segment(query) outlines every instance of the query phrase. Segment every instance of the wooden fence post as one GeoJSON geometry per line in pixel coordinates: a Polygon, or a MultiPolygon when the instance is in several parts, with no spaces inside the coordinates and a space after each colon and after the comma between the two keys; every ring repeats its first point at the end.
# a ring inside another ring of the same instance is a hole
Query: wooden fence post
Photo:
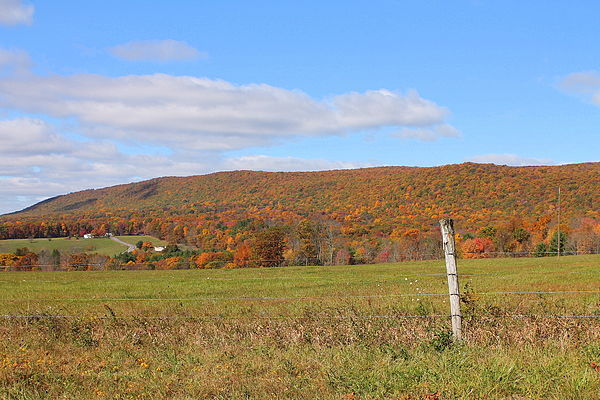
{"type": "Polygon", "coordinates": [[[453,219],[442,219],[440,221],[447,274],[448,285],[451,314],[453,338],[454,341],[462,341],[462,316],[460,308],[460,295],[456,259],[456,254],[453,219]]]}

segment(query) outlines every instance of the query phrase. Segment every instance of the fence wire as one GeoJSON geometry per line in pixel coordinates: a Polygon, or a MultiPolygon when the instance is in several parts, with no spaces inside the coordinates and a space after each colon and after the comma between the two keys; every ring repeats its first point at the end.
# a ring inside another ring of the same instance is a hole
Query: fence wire
{"type": "MultiPolygon", "coordinates": [[[[37,264],[15,265],[0,265],[0,269],[5,271],[12,270],[17,271],[25,269],[27,271],[33,268],[55,268],[61,271],[66,271],[66,268],[107,267],[106,263],[80,263],[78,264],[59,265],[55,264],[37,264]]],[[[525,252],[462,252],[461,255],[476,256],[480,256],[480,258],[493,258],[489,256],[503,255],[528,256],[543,254],[558,256],[559,252],[542,252],[529,251],[525,252]]],[[[397,263],[421,261],[426,261],[443,260],[444,254],[402,254],[397,257],[406,258],[406,261],[397,261],[397,263]]],[[[124,264],[113,266],[114,270],[129,269],[133,269],[141,267],[156,266],[160,261],[152,262],[134,262],[130,265],[124,264]]],[[[270,263],[274,265],[290,266],[289,261],[282,259],[279,260],[255,259],[244,260],[245,265],[250,264],[270,263]]],[[[561,251],[560,256],[579,255],[595,255],[600,254],[600,251],[561,251]]],[[[214,260],[207,263],[213,265],[233,263],[233,260],[214,260]]],[[[177,269],[202,269],[204,268],[189,267],[187,268],[174,268],[177,269]]],[[[539,258],[537,257],[521,257],[524,258],[539,258]]]]}
{"type": "MultiPolygon", "coordinates": [[[[66,314],[62,315],[42,314],[0,314],[1,319],[40,319],[45,318],[127,320],[145,319],[164,320],[316,320],[373,319],[430,318],[451,318],[449,314],[377,314],[355,315],[314,315],[310,316],[288,315],[125,315],[80,315],[66,314]]],[[[357,299],[448,296],[448,293],[391,293],[386,294],[356,295],[293,296],[276,296],[254,297],[250,296],[232,297],[204,297],[140,298],[107,297],[101,298],[22,298],[0,300],[7,303],[14,302],[154,302],[176,301],[181,302],[204,301],[287,301],[337,299],[357,299]]],[[[462,295],[482,296],[489,295],[499,296],[513,295],[600,294],[600,290],[539,290],[535,291],[504,291],[466,292],[462,295]]],[[[594,319],[600,318],[600,314],[463,314],[463,318],[570,318],[594,319]]],[[[202,279],[221,281],[284,279],[328,279],[323,276],[304,276],[300,277],[290,276],[254,276],[241,278],[217,277],[207,277],[202,279]]],[[[461,272],[460,277],[541,273],[546,275],[549,271],[516,271],[480,272],[461,272]]],[[[378,275],[374,278],[445,277],[448,273],[406,274],[378,275]]],[[[462,253],[470,255],[532,255],[536,252],[491,252],[489,253],[462,253]]],[[[574,252],[564,251],[560,255],[583,254],[599,254],[596,252],[574,252]]],[[[600,271],[559,271],[563,273],[595,273],[600,271]]],[[[81,267],[99,266],[103,264],[77,264],[81,267]]],[[[21,267],[56,267],[53,265],[18,266],[21,267]]],[[[276,260],[248,260],[254,262],[270,262],[276,260]]],[[[15,267],[13,266],[0,266],[0,270],[15,267]]],[[[556,251],[544,253],[558,255],[556,251]]],[[[147,263],[137,263],[137,265],[151,265],[147,263]]],[[[353,276],[345,276],[346,280],[353,276]]]]}
{"type": "MultiPolygon", "coordinates": [[[[0,318],[9,319],[90,319],[113,320],[174,320],[188,319],[191,320],[308,320],[339,320],[370,319],[436,318],[450,318],[453,316],[446,314],[403,314],[359,315],[314,315],[310,316],[286,315],[234,315],[230,316],[212,315],[131,315],[115,316],[99,315],[95,316],[89,315],[63,315],[41,314],[0,314],[0,318]]],[[[463,314],[462,318],[543,318],[549,318],[553,319],[558,318],[572,319],[580,318],[589,319],[600,318],[600,314],[463,314]]]]}
{"type": "MultiPolygon", "coordinates": [[[[398,294],[353,295],[332,296],[292,296],[250,297],[198,297],[176,298],[36,298],[3,299],[4,302],[111,302],[149,302],[172,301],[244,301],[248,300],[257,301],[301,300],[347,299],[372,298],[422,297],[439,296],[448,296],[448,293],[400,293],[398,294]]],[[[483,292],[466,292],[462,295],[503,295],[546,294],[600,294],[600,290],[555,290],[553,291],[505,291],[483,292]]]]}

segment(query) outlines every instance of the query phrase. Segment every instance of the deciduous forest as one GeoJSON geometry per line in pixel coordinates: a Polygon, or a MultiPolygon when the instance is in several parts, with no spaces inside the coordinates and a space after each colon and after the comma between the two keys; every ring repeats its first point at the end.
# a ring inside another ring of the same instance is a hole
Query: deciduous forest
{"type": "Polygon", "coordinates": [[[269,266],[287,264],[316,265],[372,263],[431,258],[440,255],[438,219],[454,217],[459,234],[457,240],[463,257],[488,257],[501,252],[540,256],[555,253],[559,247],[564,252],[596,252],[600,250],[600,162],[557,166],[517,167],[465,163],[438,167],[385,167],[317,172],[268,172],[234,171],[187,177],[168,177],[94,190],[88,190],[51,198],[19,212],[0,217],[0,239],[29,238],[81,237],[85,234],[150,235],[187,248],[187,253],[178,250],[163,258],[142,247],[121,260],[128,263],[161,262],[163,268],[269,266]],[[559,186],[561,190],[560,226],[557,193],[559,186]]]}

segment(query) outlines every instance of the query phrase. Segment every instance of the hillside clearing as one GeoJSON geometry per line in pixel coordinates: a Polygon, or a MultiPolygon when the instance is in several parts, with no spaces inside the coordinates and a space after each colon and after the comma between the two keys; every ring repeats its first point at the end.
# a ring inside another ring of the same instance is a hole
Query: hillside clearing
{"type": "Polygon", "coordinates": [[[50,252],[56,249],[61,252],[74,253],[97,253],[103,255],[112,256],[121,252],[127,249],[126,247],[110,240],[109,238],[78,239],[72,238],[54,238],[50,239],[42,238],[34,239],[9,239],[0,241],[0,252],[5,253],[13,253],[19,248],[26,248],[34,252],[39,252],[45,250],[50,252]]]}
{"type": "Polygon", "coordinates": [[[152,243],[155,246],[167,246],[168,242],[152,236],[144,235],[124,235],[115,237],[125,242],[135,246],[139,241],[152,243]]]}
{"type": "MultiPolygon", "coordinates": [[[[108,238],[94,238],[90,239],[76,238],[36,238],[34,239],[14,239],[0,240],[0,253],[13,253],[20,248],[25,248],[37,253],[44,250],[51,252],[55,249],[67,253],[95,253],[108,256],[113,256],[126,250],[128,248],[108,238]]],[[[126,236],[116,236],[123,241],[135,245],[139,240],[148,241],[157,246],[162,245],[166,245],[166,242],[157,238],[149,236],[124,235],[126,236]]]]}

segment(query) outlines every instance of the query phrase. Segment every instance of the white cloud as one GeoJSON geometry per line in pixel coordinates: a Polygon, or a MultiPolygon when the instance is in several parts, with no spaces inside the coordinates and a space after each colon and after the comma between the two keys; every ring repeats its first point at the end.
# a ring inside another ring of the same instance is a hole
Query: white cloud
{"type": "Polygon", "coordinates": [[[559,84],[559,87],[563,90],[568,93],[582,96],[587,101],[589,101],[598,106],[600,106],[600,74],[593,71],[586,72],[573,73],[564,77],[559,84]]]}
{"type": "Polygon", "coordinates": [[[339,115],[340,124],[351,127],[353,129],[370,128],[380,126],[426,125],[444,120],[448,113],[446,109],[420,97],[416,91],[410,91],[404,96],[392,91],[382,89],[368,91],[364,93],[354,92],[337,96],[331,100],[339,115]]]}
{"type": "Polygon", "coordinates": [[[9,50],[0,48],[0,72],[6,70],[9,72],[13,72],[22,73],[28,71],[32,64],[31,60],[29,56],[25,51],[21,50],[9,50]]]}
{"type": "Polygon", "coordinates": [[[144,41],[134,41],[114,46],[108,50],[114,56],[118,58],[130,61],[159,61],[163,62],[170,61],[178,61],[193,60],[198,58],[208,56],[204,53],[202,53],[185,42],[173,40],[148,40],[144,41]]]}
{"type": "Polygon", "coordinates": [[[23,114],[36,114],[50,117],[57,125],[69,127],[69,131],[85,136],[85,140],[75,140],[59,132],[47,122],[28,117],[0,121],[0,212],[16,211],[46,197],[94,187],[99,187],[168,175],[185,176],[221,170],[254,169],[273,171],[342,169],[368,166],[363,164],[317,159],[255,155],[232,158],[225,158],[225,151],[272,144],[294,137],[323,137],[367,130],[413,128],[433,131],[436,136],[455,136],[458,132],[447,124],[448,110],[412,92],[406,94],[384,90],[346,93],[318,100],[300,91],[283,89],[265,84],[236,85],[225,81],[189,76],[174,76],[163,74],[112,77],[90,74],[41,76],[24,70],[31,64],[25,52],[0,50],[0,65],[11,65],[14,73],[19,65],[20,72],[0,77],[0,107],[23,114]],[[135,147],[140,154],[132,154],[119,150],[119,146],[135,147]]]}
{"type": "Polygon", "coordinates": [[[228,150],[269,144],[279,139],[294,136],[317,136],[338,135],[357,130],[410,126],[433,130],[438,135],[447,135],[454,130],[445,121],[447,110],[413,92],[406,94],[382,90],[343,94],[324,100],[314,99],[302,92],[288,90],[264,84],[235,85],[225,81],[187,76],[174,76],[162,74],[115,77],[87,74],[69,76],[43,76],[11,77],[0,80],[0,106],[27,112],[43,113],[60,118],[73,118],[79,123],[83,134],[94,137],[110,137],[123,140],[142,141],[202,150],[228,150]]]}
{"type": "Polygon", "coordinates": [[[119,151],[114,143],[100,140],[84,142],[71,139],[56,132],[54,128],[46,122],[30,118],[19,118],[11,120],[0,120],[0,213],[21,209],[42,198],[89,188],[106,186],[164,175],[189,175],[211,171],[209,167],[216,164],[208,154],[199,161],[182,157],[147,154],[131,155],[119,151]]]}
{"type": "Polygon", "coordinates": [[[162,176],[183,176],[201,174],[219,170],[234,170],[245,169],[275,171],[306,171],[353,168],[368,166],[364,164],[316,159],[305,159],[293,157],[274,157],[262,155],[245,156],[234,158],[224,158],[220,152],[177,152],[171,155],[145,153],[133,155],[121,152],[114,143],[100,140],[82,142],[57,133],[54,127],[46,122],[31,118],[18,118],[10,120],[0,120],[0,153],[2,161],[0,165],[0,213],[15,211],[47,197],[90,188],[96,188],[162,176]]]}
{"type": "Polygon", "coordinates": [[[27,4],[20,0],[0,0],[0,25],[4,25],[9,26],[21,24],[31,24],[33,19],[34,7],[33,5],[27,4]]]}
{"type": "Polygon", "coordinates": [[[277,157],[262,155],[253,155],[251,156],[244,156],[236,158],[231,158],[225,159],[223,165],[225,169],[242,170],[281,171],[311,171],[358,168],[369,166],[362,163],[335,161],[319,159],[306,159],[294,157],[277,157]]]}
{"type": "Polygon", "coordinates": [[[485,154],[483,155],[477,155],[465,160],[477,163],[491,163],[499,165],[520,166],[547,165],[555,165],[559,163],[550,159],[540,158],[532,158],[522,157],[515,154],[485,154]]]}
{"type": "Polygon", "coordinates": [[[32,154],[62,152],[68,147],[66,141],[52,131],[51,127],[46,123],[40,120],[28,118],[18,118],[11,120],[0,120],[0,154],[12,155],[17,154],[21,155],[32,154]]]}
{"type": "Polygon", "coordinates": [[[448,124],[443,124],[435,125],[429,128],[404,128],[391,134],[391,136],[403,139],[414,139],[426,141],[433,141],[441,137],[460,137],[460,131],[448,124]]]}

